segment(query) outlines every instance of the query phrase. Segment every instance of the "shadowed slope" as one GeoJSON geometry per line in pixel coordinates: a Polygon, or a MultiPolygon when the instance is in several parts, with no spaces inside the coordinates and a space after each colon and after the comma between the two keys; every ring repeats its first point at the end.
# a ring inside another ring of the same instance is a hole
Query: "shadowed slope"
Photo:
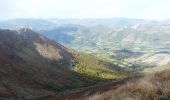
{"type": "Polygon", "coordinates": [[[0,73],[1,79],[0,83],[2,88],[4,88],[5,89],[1,92],[7,91],[11,91],[12,93],[7,96],[7,97],[11,97],[9,95],[15,95],[16,98],[19,95],[26,97],[40,95],[44,95],[50,93],[54,91],[60,91],[65,88],[77,87],[75,86],[77,85],[71,84],[74,82],[81,83],[81,81],[77,80],[78,74],[77,76],[75,72],[69,70],[68,68],[71,67],[71,59],[73,59],[73,54],[70,49],[67,48],[39,34],[28,29],[21,29],[16,31],[8,30],[0,30],[0,73]]]}

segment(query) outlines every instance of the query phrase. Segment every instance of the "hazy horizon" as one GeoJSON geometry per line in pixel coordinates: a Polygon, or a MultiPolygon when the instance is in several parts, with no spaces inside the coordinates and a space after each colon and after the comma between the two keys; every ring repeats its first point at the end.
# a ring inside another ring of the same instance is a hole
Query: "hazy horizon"
{"type": "Polygon", "coordinates": [[[170,6],[169,7],[170,1],[168,0],[125,0],[74,0],[61,0],[63,1],[57,0],[4,0],[0,0],[0,20],[6,20],[20,18],[44,19],[50,19],[54,18],[63,19],[84,19],[99,18],[103,19],[112,18],[116,18],[121,17],[126,18],[145,19],[162,20],[169,19],[170,17],[170,6]]]}

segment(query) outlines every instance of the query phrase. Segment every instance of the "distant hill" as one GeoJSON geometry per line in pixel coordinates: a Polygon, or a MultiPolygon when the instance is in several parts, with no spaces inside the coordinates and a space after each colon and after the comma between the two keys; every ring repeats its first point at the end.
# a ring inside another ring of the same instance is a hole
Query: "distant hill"
{"type": "MultiPolygon", "coordinates": [[[[119,60],[126,60],[126,58],[134,58],[136,54],[144,54],[150,52],[170,51],[170,39],[169,41],[170,36],[170,27],[169,20],[159,21],[147,19],[141,19],[119,18],[111,18],[109,19],[48,19],[44,20],[36,19],[15,19],[12,21],[5,21],[4,23],[9,24],[7,25],[19,26],[31,27],[32,29],[37,31],[41,33],[49,38],[54,40],[62,44],[81,52],[92,54],[102,59],[111,61],[115,61],[114,57],[115,58],[117,59],[122,58],[119,60]],[[112,51],[122,50],[123,49],[129,50],[133,52],[139,52],[131,56],[131,54],[123,53],[116,53],[112,51]],[[16,25],[11,24],[13,21],[16,22],[16,25]],[[129,55],[128,57],[126,56],[129,55]]],[[[6,24],[0,24],[0,27],[2,27],[6,24]]]]}
{"type": "Polygon", "coordinates": [[[81,19],[54,19],[56,18],[52,19],[50,19],[48,20],[58,25],[63,25],[70,24],[81,25],[89,27],[95,26],[99,26],[101,25],[103,26],[116,27],[116,28],[121,27],[127,26],[133,24],[141,23],[142,24],[152,23],[156,23],[159,21],[153,20],[142,19],[138,19],[128,18],[119,17],[117,18],[107,18],[105,19],[97,18],[81,19]]]}
{"type": "Polygon", "coordinates": [[[35,30],[47,29],[51,29],[57,26],[56,25],[56,24],[53,23],[49,21],[41,19],[11,19],[13,20],[9,20],[0,22],[0,28],[13,29],[19,28],[17,29],[22,28],[29,28],[35,30]]]}

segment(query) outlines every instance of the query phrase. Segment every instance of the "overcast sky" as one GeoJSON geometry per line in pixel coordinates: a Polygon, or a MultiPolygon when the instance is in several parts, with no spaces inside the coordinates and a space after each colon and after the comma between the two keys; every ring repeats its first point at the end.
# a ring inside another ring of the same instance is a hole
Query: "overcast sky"
{"type": "Polygon", "coordinates": [[[0,0],[0,20],[4,20],[18,18],[43,18],[41,19],[48,18],[106,18],[121,17],[136,18],[155,19],[159,20],[168,19],[170,18],[170,0],[0,0]]]}

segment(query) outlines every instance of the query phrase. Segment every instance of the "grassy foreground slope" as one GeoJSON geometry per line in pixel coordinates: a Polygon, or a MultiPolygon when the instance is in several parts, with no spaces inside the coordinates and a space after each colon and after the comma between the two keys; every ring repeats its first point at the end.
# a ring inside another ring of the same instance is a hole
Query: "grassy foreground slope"
{"type": "MultiPolygon", "coordinates": [[[[170,69],[167,69],[163,71],[158,71],[154,73],[149,73],[140,78],[136,78],[128,81],[124,84],[121,85],[116,88],[118,89],[111,90],[107,92],[102,93],[98,93],[92,96],[84,98],[86,100],[169,100],[170,96],[170,69]]],[[[169,65],[165,65],[168,66],[170,67],[169,65]]]]}

